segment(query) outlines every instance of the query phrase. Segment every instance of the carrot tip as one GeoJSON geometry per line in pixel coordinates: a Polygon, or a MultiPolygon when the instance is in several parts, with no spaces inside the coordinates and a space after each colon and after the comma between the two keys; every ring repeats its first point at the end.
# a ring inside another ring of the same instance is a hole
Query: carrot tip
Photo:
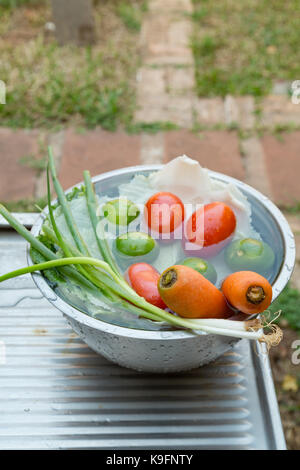
{"type": "Polygon", "coordinates": [[[163,273],[160,279],[160,284],[162,288],[170,288],[177,280],[177,274],[175,270],[176,269],[170,269],[163,273]]]}
{"type": "Polygon", "coordinates": [[[246,297],[249,302],[255,305],[257,305],[259,304],[265,299],[266,295],[264,290],[263,287],[259,286],[250,286],[247,291],[246,293],[246,297]]]}

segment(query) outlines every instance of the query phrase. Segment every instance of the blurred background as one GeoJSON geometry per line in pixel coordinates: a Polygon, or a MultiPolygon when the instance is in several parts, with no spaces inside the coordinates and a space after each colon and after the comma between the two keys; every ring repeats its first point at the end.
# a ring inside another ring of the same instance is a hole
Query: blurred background
{"type": "MultiPolygon", "coordinates": [[[[45,175],[47,146],[52,144],[61,182],[65,189],[81,180],[82,171],[87,168],[94,174],[125,166],[147,163],[162,163],[184,153],[211,169],[228,174],[247,182],[269,196],[285,213],[295,234],[297,246],[300,248],[300,3],[295,0],[145,0],[0,0],[0,199],[11,211],[36,212],[45,205],[46,182],[45,175]]],[[[284,341],[270,354],[287,444],[290,449],[300,449],[300,364],[292,364],[293,342],[300,337],[300,249],[292,281],[272,308],[283,312],[279,321],[284,330],[284,341]]]]}

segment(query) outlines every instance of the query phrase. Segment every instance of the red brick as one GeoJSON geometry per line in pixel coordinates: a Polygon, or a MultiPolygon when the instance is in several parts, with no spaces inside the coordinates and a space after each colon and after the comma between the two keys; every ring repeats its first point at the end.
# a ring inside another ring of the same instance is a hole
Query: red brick
{"type": "Polygon", "coordinates": [[[0,180],[0,200],[7,201],[30,198],[34,196],[35,178],[36,172],[32,169],[20,164],[19,160],[23,157],[31,155],[35,157],[38,153],[38,135],[37,131],[31,132],[26,132],[22,130],[15,131],[10,129],[0,128],[0,161],[1,165],[0,180]]]}
{"type": "Polygon", "coordinates": [[[266,166],[270,181],[273,195],[277,204],[292,205],[300,201],[300,185],[299,181],[300,169],[300,132],[294,132],[286,134],[285,135],[282,142],[272,135],[265,135],[262,139],[262,143],[265,155],[266,166]]]}
{"type": "Polygon", "coordinates": [[[85,169],[89,170],[93,176],[100,174],[104,172],[127,166],[136,165],[140,163],[140,136],[134,135],[128,135],[122,132],[113,133],[102,130],[89,131],[82,134],[78,134],[73,130],[68,130],[66,133],[60,170],[59,175],[61,183],[65,189],[83,180],[82,174],[85,169]]]}
{"type": "Polygon", "coordinates": [[[194,159],[199,161],[201,165],[215,171],[221,172],[239,179],[244,179],[245,174],[240,155],[238,139],[236,134],[232,132],[218,131],[211,131],[203,132],[200,137],[189,131],[184,130],[168,132],[165,137],[165,151],[166,161],[183,154],[185,154],[194,159]]]}

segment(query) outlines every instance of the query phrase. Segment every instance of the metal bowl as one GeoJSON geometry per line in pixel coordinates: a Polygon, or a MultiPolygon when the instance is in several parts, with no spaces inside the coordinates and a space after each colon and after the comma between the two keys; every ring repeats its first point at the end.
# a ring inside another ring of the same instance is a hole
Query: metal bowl
{"type": "MultiPolygon", "coordinates": [[[[177,372],[192,369],[208,363],[214,360],[230,349],[238,340],[234,338],[203,333],[197,334],[185,331],[149,331],[122,327],[110,324],[93,318],[71,306],[56,294],[42,275],[33,273],[33,280],[44,296],[56,307],[62,312],[75,332],[94,350],[113,362],[123,366],[141,371],[158,373],[177,372]]],[[[251,187],[235,179],[216,172],[210,172],[210,177],[228,183],[233,182],[247,197],[252,207],[252,224],[262,232],[266,232],[268,242],[272,245],[277,257],[278,273],[271,281],[273,286],[273,300],[277,297],[286,285],[291,275],[295,261],[295,241],[291,230],[285,218],[278,208],[265,196],[251,187]]],[[[93,178],[96,191],[107,193],[118,178],[118,185],[127,182],[136,174],[148,174],[153,171],[161,169],[161,165],[142,166],[130,167],[105,173],[93,178]]],[[[40,232],[47,209],[45,209],[32,228],[32,235],[37,236],[40,232]]],[[[28,263],[33,265],[30,255],[28,249],[28,263]]]]}

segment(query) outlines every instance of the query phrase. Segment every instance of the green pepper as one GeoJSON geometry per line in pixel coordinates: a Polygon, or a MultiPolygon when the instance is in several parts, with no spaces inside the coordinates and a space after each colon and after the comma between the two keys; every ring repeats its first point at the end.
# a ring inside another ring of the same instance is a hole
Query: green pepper
{"type": "Polygon", "coordinates": [[[103,208],[103,215],[107,218],[110,223],[117,225],[126,226],[134,220],[139,216],[140,212],[139,208],[133,202],[126,198],[119,198],[107,202],[103,208]]]}
{"type": "Polygon", "coordinates": [[[247,238],[234,241],[225,249],[225,260],[229,267],[234,271],[248,270],[263,274],[267,273],[273,265],[275,260],[275,255],[271,247],[263,241],[252,238],[247,238]]]}
{"type": "Polygon", "coordinates": [[[207,279],[214,284],[216,283],[217,277],[217,273],[213,265],[207,261],[201,258],[195,257],[188,257],[190,258],[185,258],[185,259],[178,262],[177,264],[187,266],[195,270],[201,274],[207,279]]]}
{"type": "Polygon", "coordinates": [[[117,237],[114,243],[114,250],[117,260],[121,266],[125,267],[129,264],[138,262],[142,261],[146,262],[150,262],[155,260],[158,254],[159,250],[157,242],[149,235],[145,233],[141,232],[128,232],[117,237]]]}

